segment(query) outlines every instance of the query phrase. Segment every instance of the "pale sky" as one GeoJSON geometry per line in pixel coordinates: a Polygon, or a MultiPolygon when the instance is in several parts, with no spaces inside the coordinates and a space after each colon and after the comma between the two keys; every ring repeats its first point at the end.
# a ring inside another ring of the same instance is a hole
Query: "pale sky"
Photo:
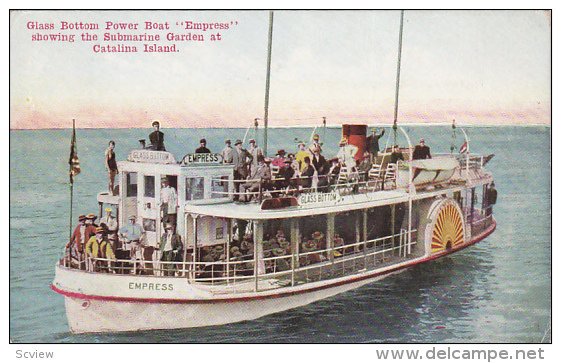
{"type": "MultiPolygon", "coordinates": [[[[255,117],[263,119],[268,27],[268,12],[264,11],[146,11],[21,11],[11,13],[10,86],[11,128],[47,128],[70,127],[73,117],[79,127],[150,127],[151,120],[159,119],[165,127],[191,127],[248,126],[255,117]],[[102,29],[94,32],[102,36],[105,21],[140,22],[140,34],[145,20],[173,23],[171,30],[158,32],[164,39],[167,32],[189,33],[173,25],[180,21],[215,22],[237,21],[238,25],[222,32],[221,42],[208,42],[211,31],[205,32],[206,43],[178,43],[179,52],[166,54],[142,53],[142,43],[138,43],[139,53],[93,53],[91,46],[108,42],[74,43],[32,42],[30,37],[38,31],[26,29],[28,20],[55,24],[55,29],[46,33],[58,34],[60,21],[98,23],[102,29]]],[[[404,123],[421,122],[448,122],[453,118],[464,124],[550,124],[551,41],[549,19],[544,11],[406,11],[403,39],[399,121],[404,123]]],[[[322,116],[327,116],[328,124],[353,123],[392,123],[393,114],[399,23],[399,11],[276,11],[274,23],[269,118],[271,125],[319,124],[322,116]]]]}

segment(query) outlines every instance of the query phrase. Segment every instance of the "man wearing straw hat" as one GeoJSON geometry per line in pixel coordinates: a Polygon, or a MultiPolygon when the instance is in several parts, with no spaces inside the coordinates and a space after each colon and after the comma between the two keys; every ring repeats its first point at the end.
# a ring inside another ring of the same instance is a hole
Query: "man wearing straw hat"
{"type": "Polygon", "coordinates": [[[104,209],[106,213],[105,216],[100,219],[100,226],[104,226],[107,232],[109,238],[111,238],[117,234],[118,226],[117,220],[116,219],[112,214],[112,208],[108,207],[104,209]]]}
{"type": "Polygon", "coordinates": [[[337,155],[338,158],[341,162],[345,166],[351,171],[356,168],[356,163],[355,156],[358,151],[357,147],[351,144],[348,144],[348,141],[346,137],[343,137],[339,143],[340,149],[337,155]]]}
{"type": "Polygon", "coordinates": [[[66,246],[69,250],[70,257],[74,263],[75,262],[80,263],[80,261],[83,261],[83,254],[84,246],[91,236],[94,236],[96,232],[95,228],[90,224],[86,224],[87,218],[85,215],[80,215],[78,218],[79,223],[74,230],[71,239],[66,246]]]}

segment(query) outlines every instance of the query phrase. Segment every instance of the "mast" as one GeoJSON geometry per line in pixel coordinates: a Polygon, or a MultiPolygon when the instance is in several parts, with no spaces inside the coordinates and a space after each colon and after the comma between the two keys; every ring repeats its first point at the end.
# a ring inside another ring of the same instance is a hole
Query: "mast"
{"type": "Polygon", "coordinates": [[[399,95],[400,75],[401,61],[402,45],[403,23],[404,14],[404,10],[401,11],[400,22],[399,42],[398,51],[397,73],[396,78],[395,96],[394,115],[393,125],[394,137],[394,144],[396,143],[397,133],[397,129],[398,107],[399,95]]]}
{"type": "Polygon", "coordinates": [[[269,16],[269,25],[268,48],[267,64],[266,83],[265,95],[264,118],[264,140],[263,151],[265,156],[267,156],[267,144],[268,140],[267,136],[268,130],[268,117],[269,99],[270,77],[271,58],[272,50],[273,23],[273,11],[270,11],[269,16]]]}

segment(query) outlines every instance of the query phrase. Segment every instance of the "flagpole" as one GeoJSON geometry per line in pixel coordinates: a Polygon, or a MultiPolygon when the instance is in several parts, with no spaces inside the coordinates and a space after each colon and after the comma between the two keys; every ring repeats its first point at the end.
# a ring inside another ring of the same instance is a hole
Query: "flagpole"
{"type": "MultiPolygon", "coordinates": [[[[70,202],[69,223],[69,240],[70,242],[72,238],[72,234],[73,206],[73,176],[72,165],[70,165],[69,175],[70,183],[70,202]]],[[[75,119],[72,120],[73,124],[73,129],[71,145],[71,160],[74,151],[75,143],[75,119]]]]}

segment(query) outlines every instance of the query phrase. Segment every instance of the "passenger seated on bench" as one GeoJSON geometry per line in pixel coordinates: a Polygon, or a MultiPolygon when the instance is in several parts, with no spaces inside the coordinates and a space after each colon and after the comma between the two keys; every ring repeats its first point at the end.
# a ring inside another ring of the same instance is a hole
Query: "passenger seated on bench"
{"type": "Polygon", "coordinates": [[[253,254],[254,245],[253,244],[250,237],[246,236],[244,236],[240,246],[240,252],[245,256],[252,254],[253,254]]]}
{"type": "Polygon", "coordinates": [[[304,190],[305,191],[309,191],[309,188],[313,187],[312,186],[312,179],[315,173],[316,172],[314,167],[309,156],[305,156],[302,164],[300,176],[301,178],[301,185],[304,190]]]}
{"type": "Polygon", "coordinates": [[[392,152],[390,158],[390,163],[395,164],[400,160],[403,161],[404,159],[403,153],[401,151],[399,147],[399,145],[394,145],[392,148],[392,152]]]}
{"type": "Polygon", "coordinates": [[[240,201],[244,202],[248,202],[253,198],[253,193],[247,196],[243,194],[247,192],[254,193],[258,191],[262,182],[266,183],[271,181],[271,172],[269,166],[265,163],[265,159],[262,155],[258,155],[258,163],[256,167],[252,168],[252,172],[249,178],[249,181],[245,183],[240,186],[240,193],[243,193],[240,197],[240,201]]]}
{"type": "Polygon", "coordinates": [[[295,175],[295,170],[291,166],[292,161],[288,159],[284,159],[283,165],[280,169],[275,182],[275,188],[281,190],[279,189],[284,189],[288,188],[291,184],[291,178],[295,175]]]}
{"type": "Polygon", "coordinates": [[[364,152],[362,159],[358,167],[359,174],[360,180],[365,181],[368,177],[368,173],[372,165],[370,155],[368,152],[364,152]]]}
{"type": "Polygon", "coordinates": [[[328,173],[329,185],[336,184],[341,167],[339,160],[337,157],[334,158],[330,160],[331,165],[328,173]]]}
{"type": "Polygon", "coordinates": [[[344,242],[343,238],[341,238],[339,234],[335,233],[334,235],[333,242],[333,246],[338,249],[334,250],[334,257],[339,257],[343,255],[344,251],[341,247],[344,246],[345,242],[344,242]]]}

